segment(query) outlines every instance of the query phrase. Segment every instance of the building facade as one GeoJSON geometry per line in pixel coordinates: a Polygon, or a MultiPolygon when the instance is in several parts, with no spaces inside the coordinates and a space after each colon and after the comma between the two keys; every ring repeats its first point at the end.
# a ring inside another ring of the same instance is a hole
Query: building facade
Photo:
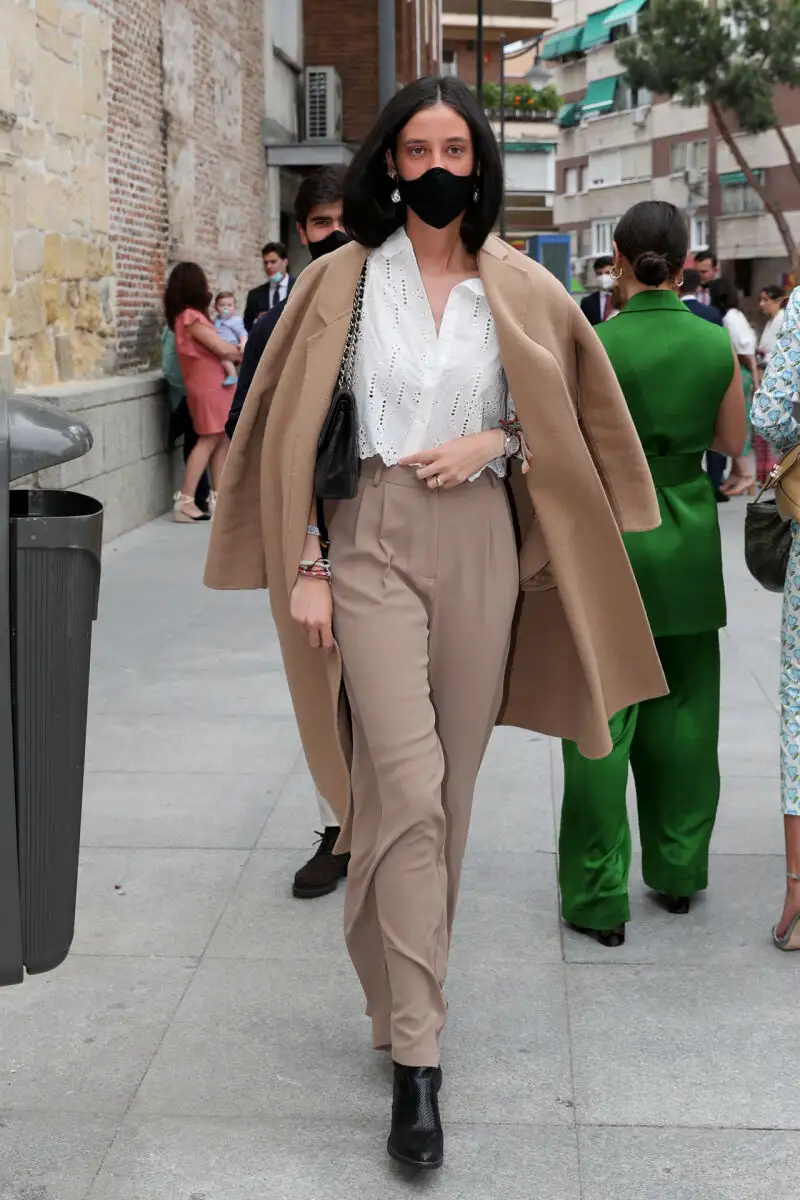
{"type": "MultiPolygon", "coordinates": [[[[555,224],[571,235],[575,276],[591,280],[591,263],[597,255],[610,253],[614,224],[633,202],[657,198],[675,203],[687,215],[693,250],[707,247],[711,239],[709,168],[718,181],[718,206],[713,215],[716,248],[726,273],[735,279],[746,300],[754,301],[761,287],[770,282],[780,283],[790,268],[773,220],[763,210],[757,194],[746,184],[726,144],[712,131],[707,107],[684,108],[678,101],[631,90],[615,57],[615,42],[636,31],[638,18],[648,0],[623,0],[612,6],[601,0],[554,0],[555,33],[543,43],[542,55],[552,70],[564,103],[559,114],[555,224]]],[[[776,135],[740,138],[746,158],[762,173],[769,190],[781,200],[796,237],[800,232],[800,186],[794,181],[776,135]]],[[[775,98],[791,142],[800,149],[800,94],[787,92],[775,98]]]]}
{"type": "MultiPolygon", "coordinates": [[[[483,45],[483,77],[487,87],[487,108],[496,134],[503,139],[506,188],[503,228],[507,237],[524,249],[530,237],[553,229],[553,207],[556,183],[556,151],[558,136],[555,111],[537,105],[531,92],[541,90],[549,80],[531,75],[536,62],[538,47],[543,37],[554,28],[551,0],[484,0],[483,45]],[[496,91],[503,74],[506,82],[505,96],[496,91]],[[500,107],[504,109],[501,131],[500,107]]],[[[443,69],[474,87],[477,77],[477,0],[443,0],[443,69]]]]}
{"type": "Polygon", "coordinates": [[[257,277],[259,241],[270,232],[262,136],[264,107],[264,0],[132,0],[112,8],[96,0],[83,0],[68,7],[55,0],[0,0],[4,36],[0,52],[0,341],[6,386],[35,387],[146,369],[158,362],[162,290],[169,265],[185,257],[202,263],[213,284],[241,291],[257,277]]]}

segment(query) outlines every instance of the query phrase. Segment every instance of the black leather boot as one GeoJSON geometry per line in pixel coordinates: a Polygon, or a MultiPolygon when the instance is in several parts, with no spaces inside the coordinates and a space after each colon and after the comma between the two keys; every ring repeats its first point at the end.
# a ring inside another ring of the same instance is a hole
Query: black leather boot
{"type": "Polygon", "coordinates": [[[443,1079],[440,1067],[410,1067],[394,1063],[394,1089],[391,1130],[387,1147],[390,1157],[401,1164],[424,1169],[435,1169],[443,1166],[444,1142],[438,1104],[438,1094],[443,1079]]]}

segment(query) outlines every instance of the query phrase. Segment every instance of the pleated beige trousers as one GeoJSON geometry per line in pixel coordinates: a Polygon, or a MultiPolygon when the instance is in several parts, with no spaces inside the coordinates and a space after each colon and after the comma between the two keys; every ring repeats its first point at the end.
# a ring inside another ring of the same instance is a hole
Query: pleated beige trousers
{"type": "Polygon", "coordinates": [[[376,1047],[390,1048],[395,1062],[411,1066],[438,1066],[440,1037],[446,1018],[444,986],[452,928],[477,774],[500,706],[513,616],[519,590],[517,553],[505,487],[488,469],[476,481],[448,491],[433,491],[417,480],[414,470],[364,462],[358,497],[340,504],[330,526],[335,634],[342,653],[345,686],[353,718],[353,818],[351,856],[345,904],[345,932],[348,949],[364,990],[376,1047]]]}

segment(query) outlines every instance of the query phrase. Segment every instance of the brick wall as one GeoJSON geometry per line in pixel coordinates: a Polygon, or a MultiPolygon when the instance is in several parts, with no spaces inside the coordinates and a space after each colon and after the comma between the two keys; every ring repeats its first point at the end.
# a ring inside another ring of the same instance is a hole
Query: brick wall
{"type": "Polygon", "coordinates": [[[182,258],[196,259],[207,272],[212,289],[233,287],[243,307],[243,294],[259,277],[252,249],[263,238],[266,225],[265,168],[260,129],[264,111],[262,0],[128,0],[115,8],[109,111],[109,160],[112,242],[115,249],[118,360],[122,370],[141,368],[157,362],[161,296],[168,267],[182,258]]]}
{"type": "MultiPolygon", "coordinates": [[[[377,0],[348,0],[347,5],[340,0],[304,0],[305,60],[308,65],[334,65],[342,77],[344,97],[344,139],[358,144],[368,133],[378,114],[378,35],[377,0]],[[331,37],[331,29],[336,29],[336,38],[331,37]]],[[[438,21],[438,6],[434,0],[421,0],[420,30],[416,29],[416,5],[405,0],[396,0],[397,67],[398,85],[406,84],[417,77],[417,37],[421,43],[421,67],[423,75],[437,72],[438,67],[433,58],[435,39],[434,21],[438,21]],[[424,15],[426,2],[429,6],[428,17],[430,36],[426,41],[424,15]]]]}
{"type": "Polygon", "coordinates": [[[124,370],[143,365],[153,358],[158,331],[157,319],[158,299],[163,289],[167,232],[161,55],[161,6],[159,0],[126,0],[125,5],[116,5],[112,29],[111,65],[108,113],[108,163],[111,211],[110,222],[116,274],[117,353],[119,367],[124,370]]]}

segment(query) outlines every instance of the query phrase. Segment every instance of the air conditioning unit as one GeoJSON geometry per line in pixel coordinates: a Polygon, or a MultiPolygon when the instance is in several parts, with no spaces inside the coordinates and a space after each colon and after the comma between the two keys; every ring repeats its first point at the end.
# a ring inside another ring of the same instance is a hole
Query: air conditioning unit
{"type": "Polygon", "coordinates": [[[644,105],[637,108],[633,111],[632,118],[633,123],[635,126],[640,128],[646,126],[651,110],[652,105],[644,105]]]}
{"type": "Polygon", "coordinates": [[[684,180],[691,195],[704,197],[706,193],[707,179],[707,173],[694,168],[687,168],[684,173],[684,180]]]}
{"type": "Polygon", "coordinates": [[[343,109],[341,77],[333,66],[319,66],[305,68],[305,137],[307,141],[319,143],[338,143],[342,141],[343,124],[342,119],[343,109]]]}

